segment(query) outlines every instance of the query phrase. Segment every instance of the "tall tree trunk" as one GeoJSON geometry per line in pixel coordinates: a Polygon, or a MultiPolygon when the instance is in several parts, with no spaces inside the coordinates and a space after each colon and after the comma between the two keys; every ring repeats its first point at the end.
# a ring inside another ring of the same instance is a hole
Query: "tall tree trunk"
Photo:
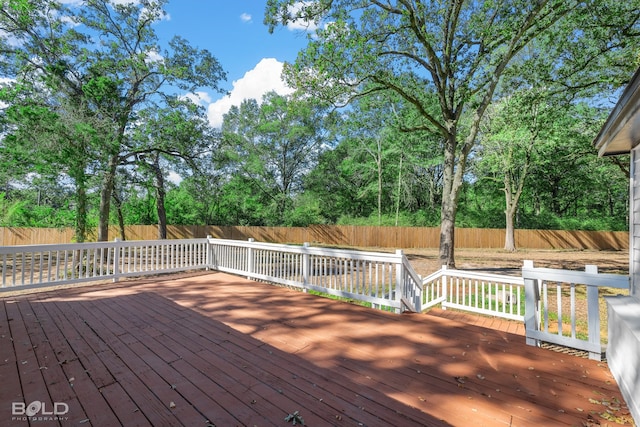
{"type": "Polygon", "coordinates": [[[506,171],[504,175],[505,209],[506,230],[505,239],[505,243],[504,250],[511,252],[515,252],[516,250],[515,241],[514,218],[517,207],[518,194],[514,196],[512,187],[513,183],[511,179],[510,171],[506,171]]]}
{"type": "Polygon", "coordinates": [[[457,146],[455,134],[448,136],[449,141],[445,142],[443,176],[443,190],[441,206],[441,225],[439,247],[439,255],[440,265],[444,265],[451,268],[455,268],[455,221],[457,210],[457,202],[460,185],[456,183],[455,170],[456,172],[456,150],[457,146]]]}
{"type": "Polygon", "coordinates": [[[381,226],[382,196],[383,183],[382,168],[382,162],[380,157],[378,158],[377,167],[378,171],[377,172],[378,176],[377,191],[377,200],[378,220],[378,226],[381,226]]]}
{"type": "MultiPolygon", "coordinates": [[[[78,155],[73,158],[71,162],[69,173],[75,184],[76,189],[75,194],[75,203],[76,201],[75,212],[76,216],[74,229],[75,239],[76,243],[82,243],[86,241],[87,235],[87,184],[86,161],[84,156],[78,155]]],[[[84,148],[80,142],[78,150],[81,154],[84,150],[84,148]]],[[[40,188],[38,191],[38,205],[40,205],[40,188]]]]}
{"type": "Polygon", "coordinates": [[[443,198],[441,213],[441,224],[439,248],[439,256],[440,264],[451,268],[455,268],[454,238],[455,230],[455,213],[450,211],[456,208],[449,203],[445,203],[443,198]]]}
{"type": "Polygon", "coordinates": [[[87,206],[86,183],[86,178],[83,170],[76,178],[76,211],[75,234],[75,239],[77,243],[82,243],[86,241],[87,225],[87,206]]]}
{"type": "Polygon", "coordinates": [[[445,144],[444,152],[443,175],[443,190],[441,208],[441,221],[440,242],[439,259],[441,264],[451,268],[455,268],[455,223],[457,212],[459,195],[464,181],[464,173],[466,169],[466,162],[470,151],[473,145],[471,143],[475,137],[475,132],[470,135],[461,149],[458,151],[457,138],[457,132],[455,126],[451,123],[445,144]]]}
{"type": "Polygon", "coordinates": [[[159,163],[159,154],[155,155],[153,167],[155,175],[155,182],[157,199],[156,203],[157,207],[158,223],[158,239],[167,239],[167,222],[165,204],[165,196],[166,194],[163,175],[159,163]]]}
{"type": "Polygon", "coordinates": [[[516,252],[515,237],[515,229],[514,225],[515,209],[511,208],[510,210],[509,208],[505,210],[506,220],[506,228],[505,243],[504,250],[511,252],[516,252]]]}
{"type": "Polygon", "coordinates": [[[120,234],[120,238],[122,241],[126,241],[126,233],[123,213],[122,210],[122,201],[115,190],[113,193],[113,198],[116,208],[118,223],[120,234]]]}
{"type": "MultiPolygon", "coordinates": [[[[506,227],[505,244],[504,249],[510,252],[515,252],[517,249],[515,243],[515,223],[514,221],[520,199],[524,189],[524,185],[526,180],[531,162],[531,157],[536,139],[534,135],[527,147],[525,154],[525,160],[523,165],[515,165],[510,170],[506,170],[504,174],[505,210],[506,227]],[[518,174],[515,169],[520,169],[518,174]]],[[[509,157],[512,158],[512,150],[509,150],[509,157]]]]}
{"type": "Polygon", "coordinates": [[[110,206],[115,180],[116,170],[118,163],[118,155],[112,155],[109,160],[106,171],[104,173],[102,181],[102,187],[100,193],[99,220],[98,233],[98,241],[109,241],[109,228],[110,206]]]}
{"type": "Polygon", "coordinates": [[[165,191],[163,187],[157,187],[157,204],[158,226],[158,239],[167,239],[167,222],[165,204],[165,191]]]}
{"type": "Polygon", "coordinates": [[[400,201],[401,195],[402,173],[403,154],[401,151],[400,156],[399,169],[398,178],[398,182],[396,200],[395,226],[398,226],[399,219],[399,215],[400,201]]]}

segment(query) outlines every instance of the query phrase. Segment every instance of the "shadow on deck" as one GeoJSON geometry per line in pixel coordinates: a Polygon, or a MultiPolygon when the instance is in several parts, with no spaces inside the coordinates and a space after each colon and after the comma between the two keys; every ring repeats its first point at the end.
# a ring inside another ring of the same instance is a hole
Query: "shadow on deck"
{"type": "Polygon", "coordinates": [[[526,346],[521,335],[439,317],[417,314],[397,315],[330,300],[221,273],[212,273],[178,277],[166,277],[0,298],[0,426],[28,426],[27,416],[11,414],[20,403],[43,402],[46,413],[59,401],[62,414],[44,415],[41,408],[34,416],[50,420],[33,421],[30,425],[131,426],[183,425],[188,426],[293,425],[284,419],[297,411],[307,426],[344,425],[383,426],[483,426],[598,425],[607,409],[622,422],[627,416],[619,390],[606,364],[526,346]]]}

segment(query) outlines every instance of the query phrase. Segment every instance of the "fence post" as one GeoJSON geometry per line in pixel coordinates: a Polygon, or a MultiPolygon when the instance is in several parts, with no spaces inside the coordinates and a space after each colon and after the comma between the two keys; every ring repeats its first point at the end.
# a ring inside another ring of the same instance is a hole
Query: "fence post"
{"type": "Polygon", "coordinates": [[[305,249],[310,247],[310,242],[303,242],[302,263],[303,285],[303,292],[308,293],[308,289],[307,287],[310,282],[310,258],[309,254],[305,249]]]}
{"type": "Polygon", "coordinates": [[[396,271],[396,276],[395,297],[396,301],[400,303],[400,308],[396,309],[397,314],[402,312],[402,299],[404,296],[404,287],[405,285],[403,280],[404,276],[404,265],[402,262],[403,250],[397,248],[396,253],[398,259],[396,271]]]}
{"type": "MultiPolygon", "coordinates": [[[[588,319],[588,339],[589,343],[599,346],[601,345],[600,332],[600,323],[599,300],[598,286],[587,284],[587,307],[588,311],[587,315],[588,319]]],[[[595,265],[585,265],[585,272],[593,274],[598,274],[598,267],[595,265]]],[[[589,359],[600,361],[602,360],[602,353],[601,352],[589,352],[589,359]]]]}
{"type": "MultiPolygon", "coordinates": [[[[120,247],[116,245],[115,247],[114,245],[114,267],[113,271],[114,277],[112,281],[114,282],[118,282],[119,278],[119,274],[120,270],[119,271],[120,257],[120,247]]],[[[116,237],[113,242],[120,242],[120,239],[116,237]]]]}
{"type": "MultiPolygon", "coordinates": [[[[254,271],[254,252],[253,248],[250,244],[248,247],[248,251],[247,256],[248,257],[247,264],[248,273],[253,273],[254,271]]],[[[248,238],[248,243],[252,243],[256,240],[253,238],[248,238]]],[[[251,278],[250,274],[246,279],[251,279],[251,278]]]]}
{"type": "Polygon", "coordinates": [[[527,278],[525,270],[528,268],[534,269],[533,261],[529,260],[524,260],[522,274],[524,282],[525,296],[525,327],[526,345],[539,346],[539,340],[529,337],[527,333],[529,331],[537,331],[539,327],[537,308],[538,295],[539,295],[537,279],[527,278]]]}

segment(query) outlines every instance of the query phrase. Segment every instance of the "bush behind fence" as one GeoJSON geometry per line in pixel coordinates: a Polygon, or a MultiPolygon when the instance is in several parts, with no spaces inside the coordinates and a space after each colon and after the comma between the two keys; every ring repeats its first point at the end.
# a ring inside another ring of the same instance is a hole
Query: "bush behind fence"
{"type": "MultiPolygon", "coordinates": [[[[440,228],[436,227],[392,227],[315,225],[308,227],[215,226],[168,226],[168,238],[173,239],[201,238],[210,235],[217,238],[244,240],[251,238],[263,242],[300,244],[304,242],[328,245],[364,247],[408,248],[438,248],[440,228]]],[[[515,230],[516,247],[526,249],[626,250],[630,247],[628,232],[561,230],[515,230]]],[[[72,228],[30,228],[0,227],[0,246],[42,244],[70,243],[74,241],[74,233],[72,228]]],[[[504,247],[505,229],[456,228],[455,234],[456,248],[492,248],[499,249],[504,247]]],[[[133,225],[125,227],[125,236],[127,240],[157,240],[157,225],[133,225]]],[[[117,227],[111,227],[109,233],[111,240],[121,235],[117,227]]],[[[97,233],[94,231],[87,241],[95,240],[97,233]]]]}

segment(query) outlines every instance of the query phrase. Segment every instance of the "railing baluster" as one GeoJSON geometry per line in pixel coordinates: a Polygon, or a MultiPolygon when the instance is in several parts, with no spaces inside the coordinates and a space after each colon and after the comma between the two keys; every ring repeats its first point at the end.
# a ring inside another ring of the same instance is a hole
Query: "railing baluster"
{"type": "Polygon", "coordinates": [[[560,283],[556,283],[556,296],[558,320],[558,335],[562,336],[563,335],[562,331],[563,327],[562,310],[562,296],[561,287],[560,283]]]}
{"type": "Polygon", "coordinates": [[[29,266],[30,274],[29,284],[33,284],[34,282],[35,259],[35,252],[31,252],[30,263],[30,268],[29,266]]]}
{"type": "Polygon", "coordinates": [[[3,254],[2,257],[2,286],[3,288],[7,286],[6,276],[7,264],[7,254],[3,254]]]}
{"type": "Polygon", "coordinates": [[[15,286],[16,286],[17,282],[16,281],[16,270],[17,262],[16,257],[17,259],[17,254],[14,254],[13,258],[12,269],[12,285],[15,286]]]}
{"type": "Polygon", "coordinates": [[[576,337],[576,325],[577,321],[576,316],[576,288],[575,290],[576,285],[572,282],[570,285],[570,305],[571,327],[571,337],[575,339],[576,337]]]}

